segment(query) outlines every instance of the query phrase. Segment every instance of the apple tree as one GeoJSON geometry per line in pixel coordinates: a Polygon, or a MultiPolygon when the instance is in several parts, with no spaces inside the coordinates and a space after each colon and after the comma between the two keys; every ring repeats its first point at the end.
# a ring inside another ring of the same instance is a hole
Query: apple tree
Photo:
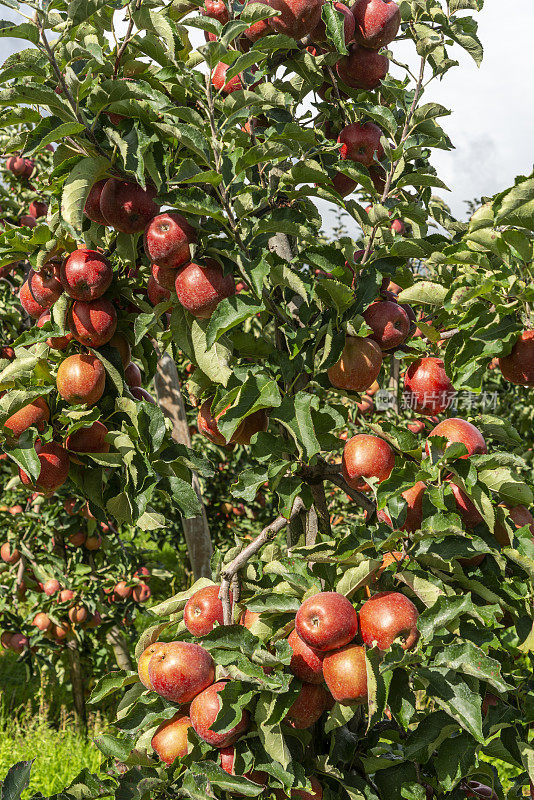
{"type": "MultiPolygon", "coordinates": [[[[445,80],[459,46],[480,63],[483,54],[473,13],[482,10],[482,0],[357,0],[350,6],[317,0],[268,0],[234,5],[152,1],[110,2],[26,3],[32,14],[2,31],[32,44],[4,63],[0,100],[4,122],[20,127],[5,149],[19,160],[54,141],[48,218],[30,230],[6,228],[0,239],[0,263],[30,262],[18,295],[27,314],[41,321],[13,342],[14,358],[0,372],[3,449],[22,482],[50,495],[69,481],[87,498],[95,516],[150,529],[165,525],[153,506],[162,497],[173,499],[184,518],[199,515],[196,474],[209,482],[214,466],[175,437],[147,391],[183,357],[194,366],[184,393],[195,408],[199,432],[217,448],[241,448],[247,463],[233,477],[232,496],[245,506],[267,487],[274,516],[257,536],[218,551],[192,587],[151,608],[155,618],[138,643],[138,672],[112,673],[95,688],[93,703],[120,692],[116,724],[98,743],[116,768],[116,796],[214,798],[258,796],[299,800],[504,797],[500,774],[485,758],[505,760],[519,775],[507,795],[517,799],[533,779],[532,664],[533,496],[521,438],[509,420],[476,407],[493,358],[507,383],[534,386],[529,296],[532,261],[533,183],[525,177],[477,211],[468,223],[457,222],[435,190],[446,189],[431,163],[432,150],[453,147],[439,120],[450,112],[430,99],[433,80],[445,80]],[[362,233],[329,241],[322,234],[317,198],[345,212],[362,233]],[[401,39],[418,55],[416,71],[395,57],[401,39]],[[368,418],[363,409],[366,391],[375,392],[377,415],[368,418]],[[143,368],[144,387],[130,364],[131,351],[143,368]],[[454,412],[466,393],[472,405],[454,412]]],[[[86,779],[90,796],[109,795],[111,786],[86,779]]],[[[177,402],[172,425],[184,424],[185,413],[177,402]]],[[[189,532],[190,553],[199,541],[189,532]]]]}

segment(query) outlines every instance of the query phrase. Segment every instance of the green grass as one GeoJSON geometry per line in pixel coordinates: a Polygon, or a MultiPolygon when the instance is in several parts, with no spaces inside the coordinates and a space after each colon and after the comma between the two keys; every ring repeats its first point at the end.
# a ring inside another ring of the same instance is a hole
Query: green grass
{"type": "Polygon", "coordinates": [[[43,718],[23,716],[21,723],[16,719],[9,719],[4,712],[0,716],[0,780],[3,780],[10,766],[17,762],[35,759],[32,769],[29,788],[22,797],[28,797],[38,792],[47,797],[60,791],[71,782],[82,769],[86,768],[92,772],[97,772],[102,760],[101,755],[91,740],[96,731],[91,732],[87,741],[78,733],[71,718],[65,717],[59,730],[50,727],[43,718]]]}

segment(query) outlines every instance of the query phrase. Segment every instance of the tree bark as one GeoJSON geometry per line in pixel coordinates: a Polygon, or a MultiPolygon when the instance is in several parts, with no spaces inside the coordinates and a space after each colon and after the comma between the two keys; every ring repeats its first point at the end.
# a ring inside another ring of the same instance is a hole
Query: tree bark
{"type": "MultiPolygon", "coordinates": [[[[330,516],[328,510],[323,481],[309,485],[312,493],[317,519],[316,527],[321,533],[329,538],[332,538],[332,533],[330,520],[330,516]]],[[[315,543],[315,538],[314,541],[307,542],[307,544],[311,544],[315,543]]]]}
{"type": "Polygon", "coordinates": [[[87,731],[87,716],[85,698],[85,690],[84,679],[80,656],[77,643],[74,639],[67,642],[67,650],[70,667],[70,672],[75,712],[77,726],[85,735],[87,731]]]}
{"type": "MultiPolygon", "coordinates": [[[[178,373],[173,358],[167,353],[163,353],[159,358],[155,384],[158,402],[163,412],[171,421],[173,425],[173,440],[191,448],[191,441],[178,373]]],[[[192,478],[192,485],[201,503],[202,511],[200,515],[190,519],[182,520],[191,566],[195,580],[201,577],[211,577],[211,559],[213,551],[207,517],[202,498],[198,476],[193,471],[192,478]]]]}
{"type": "Polygon", "coordinates": [[[106,637],[108,644],[112,647],[117,665],[121,669],[127,671],[133,671],[133,665],[125,638],[123,634],[117,626],[113,626],[108,632],[106,637]]]}

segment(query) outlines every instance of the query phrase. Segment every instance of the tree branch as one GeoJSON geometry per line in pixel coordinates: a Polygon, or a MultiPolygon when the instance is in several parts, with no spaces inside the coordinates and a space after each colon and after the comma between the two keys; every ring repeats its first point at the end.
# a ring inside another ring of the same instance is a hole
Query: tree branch
{"type": "Polygon", "coordinates": [[[263,529],[261,533],[228,564],[222,570],[220,590],[219,594],[223,607],[223,619],[225,625],[231,625],[233,618],[233,605],[230,599],[230,588],[234,577],[248,562],[254,556],[285,527],[293,519],[304,510],[305,506],[301,499],[297,497],[294,503],[289,519],[281,515],[263,529]]]}

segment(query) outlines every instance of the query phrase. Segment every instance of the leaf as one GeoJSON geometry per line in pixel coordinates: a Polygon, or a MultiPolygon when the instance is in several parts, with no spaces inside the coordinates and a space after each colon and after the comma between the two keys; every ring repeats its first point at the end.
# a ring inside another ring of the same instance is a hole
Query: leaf
{"type": "Polygon", "coordinates": [[[338,52],[344,55],[348,55],[348,50],[345,43],[344,22],[344,17],[342,13],[335,9],[333,3],[329,2],[324,2],[322,9],[322,19],[325,24],[327,38],[334,46],[338,52]]]}
{"type": "Polygon", "coordinates": [[[434,661],[435,666],[443,666],[455,671],[459,671],[491,684],[497,691],[502,692],[513,690],[513,686],[509,685],[501,676],[501,664],[495,659],[489,656],[472,642],[465,642],[460,644],[450,645],[439,652],[434,661]]]}
{"type": "Polygon", "coordinates": [[[1,791],[1,800],[20,800],[22,794],[29,786],[31,770],[34,760],[18,762],[10,767],[3,781],[1,791]]]}
{"type": "Polygon", "coordinates": [[[137,673],[128,673],[122,672],[113,672],[106,675],[99,679],[93,689],[88,702],[92,705],[98,705],[102,700],[115,692],[120,690],[138,681],[137,673]]]}
{"type": "Polygon", "coordinates": [[[412,572],[404,571],[396,573],[396,577],[410,587],[423,603],[428,607],[433,606],[440,596],[444,594],[443,590],[434,584],[412,572]]]}
{"type": "Polygon", "coordinates": [[[40,36],[38,26],[29,22],[26,22],[15,26],[11,21],[0,20],[0,37],[3,38],[5,37],[17,39],[23,39],[31,42],[36,46],[39,42],[40,36]]]}
{"type": "Polygon", "coordinates": [[[300,452],[304,453],[306,458],[310,459],[315,455],[320,452],[321,448],[314,429],[310,410],[314,399],[312,395],[301,391],[293,397],[287,396],[282,402],[281,406],[271,414],[272,421],[279,421],[291,433],[300,452]]]}
{"type": "Polygon", "coordinates": [[[213,581],[207,578],[199,578],[190,588],[175,595],[156,605],[151,607],[151,612],[158,616],[163,616],[167,617],[184,608],[187,601],[194,593],[200,589],[213,585],[213,581]]]}
{"type": "Polygon", "coordinates": [[[528,178],[525,180],[521,180],[511,189],[505,194],[500,203],[500,207],[496,216],[496,223],[500,225],[517,225],[526,228],[530,231],[534,228],[534,178],[528,178]]]}
{"type": "Polygon", "coordinates": [[[277,696],[266,692],[262,692],[259,697],[256,705],[255,714],[255,721],[258,728],[258,735],[265,751],[270,758],[287,770],[292,760],[292,756],[286,743],[281,728],[280,722],[270,723],[278,701],[277,696]]]}
{"type": "Polygon", "coordinates": [[[483,743],[481,703],[482,699],[478,693],[474,692],[463,678],[453,671],[445,668],[429,668],[421,666],[417,669],[418,676],[429,683],[429,690],[436,702],[454,719],[479,742],[483,743]]]}
{"type": "Polygon", "coordinates": [[[533,493],[530,487],[519,478],[507,467],[501,467],[479,471],[478,475],[479,481],[487,486],[490,490],[498,493],[503,501],[513,506],[522,504],[527,506],[531,505],[534,499],[533,493]]]}
{"type": "Polygon", "coordinates": [[[218,342],[209,347],[207,343],[207,332],[210,321],[194,319],[191,328],[191,338],[195,359],[201,371],[210,378],[213,382],[226,386],[233,373],[229,368],[230,354],[228,349],[218,342]]]}
{"type": "Polygon", "coordinates": [[[368,585],[382,563],[380,559],[366,559],[360,564],[345,571],[342,577],[336,587],[336,591],[348,597],[352,595],[364,585],[368,585]]]}
{"type": "Polygon", "coordinates": [[[239,324],[263,311],[264,307],[253,298],[248,295],[237,294],[232,297],[226,298],[220,302],[211,317],[206,332],[206,347],[211,348],[215,342],[219,339],[222,334],[239,324]]]}
{"type": "Polygon", "coordinates": [[[436,599],[435,603],[420,614],[417,625],[423,639],[431,641],[439,630],[444,628],[450,630],[459,618],[464,615],[469,615],[478,619],[478,615],[472,601],[471,594],[461,596],[447,597],[442,595],[436,599]]]}
{"type": "Polygon", "coordinates": [[[439,284],[429,281],[422,280],[416,283],[412,286],[403,290],[399,295],[397,300],[401,303],[416,303],[438,305],[443,302],[448,293],[447,289],[439,284]]]}
{"type": "Polygon", "coordinates": [[[365,657],[367,676],[368,702],[368,718],[367,731],[369,731],[373,725],[381,720],[384,714],[388,699],[388,691],[392,676],[392,672],[381,673],[380,668],[383,657],[383,653],[376,647],[365,648],[365,657]]]}
{"type": "Polygon", "coordinates": [[[193,765],[192,770],[195,774],[202,774],[208,779],[211,785],[216,786],[224,791],[232,793],[232,796],[237,796],[256,797],[264,792],[264,787],[247,779],[247,778],[230,774],[212,761],[198,762],[193,765]]]}
{"type": "Polygon", "coordinates": [[[110,165],[106,159],[95,157],[87,157],[78,162],[69,174],[64,184],[61,203],[61,214],[75,237],[79,235],[82,227],[84,206],[90,190],[94,183],[101,179],[110,165]]]}

